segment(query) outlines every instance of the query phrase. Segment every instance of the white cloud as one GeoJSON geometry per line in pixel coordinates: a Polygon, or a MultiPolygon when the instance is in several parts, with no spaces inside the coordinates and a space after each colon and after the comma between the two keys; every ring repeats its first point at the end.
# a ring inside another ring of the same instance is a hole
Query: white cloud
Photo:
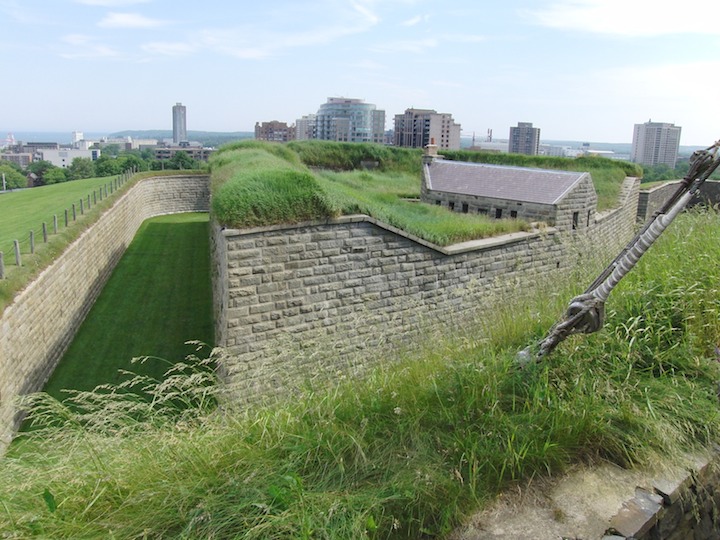
{"type": "Polygon", "coordinates": [[[423,17],[419,15],[416,16],[402,22],[401,25],[411,27],[416,25],[423,21],[423,17]]]}
{"type": "Polygon", "coordinates": [[[322,15],[326,17],[322,20],[310,19],[305,22],[294,20],[288,30],[282,25],[266,26],[262,25],[244,26],[229,28],[204,29],[191,36],[190,41],[202,48],[242,59],[264,59],[293,49],[330,44],[347,37],[367,32],[379,23],[380,19],[369,6],[373,1],[353,2],[350,10],[345,3],[340,10],[328,10],[322,15]],[[300,31],[295,28],[305,28],[300,31]]]}
{"type": "Polygon", "coordinates": [[[122,55],[116,50],[103,44],[97,43],[94,37],[81,34],[70,34],[62,37],[61,41],[73,47],[73,50],[69,52],[61,52],[60,56],[67,59],[74,59],[111,58],[116,58],[122,55]]]}
{"type": "Polygon", "coordinates": [[[99,26],[105,28],[154,28],[168,24],[168,21],[165,21],[157,19],[152,19],[136,13],[121,13],[111,12],[97,24],[99,26]]]}
{"type": "Polygon", "coordinates": [[[75,0],[76,3],[93,6],[108,7],[119,7],[139,4],[148,2],[151,0],[75,0]]]}
{"type": "Polygon", "coordinates": [[[425,39],[409,40],[402,40],[391,42],[381,45],[372,47],[371,50],[381,53],[407,53],[420,54],[430,49],[437,47],[440,42],[435,38],[423,38],[425,39]]]}
{"type": "Polygon", "coordinates": [[[181,42],[151,42],[153,43],[148,43],[141,46],[142,50],[153,55],[174,56],[183,56],[194,52],[197,50],[197,46],[189,43],[181,42]]]}
{"type": "Polygon", "coordinates": [[[380,17],[367,6],[360,2],[353,2],[352,5],[354,10],[362,16],[369,25],[373,26],[378,24],[380,21],[380,17]]]}
{"type": "Polygon", "coordinates": [[[554,28],[605,34],[631,36],[654,36],[674,34],[695,33],[720,35],[720,26],[703,21],[704,17],[711,17],[717,7],[714,0],[685,0],[681,5],[653,0],[561,0],[539,9],[522,10],[522,14],[534,20],[541,25],[554,28]]]}

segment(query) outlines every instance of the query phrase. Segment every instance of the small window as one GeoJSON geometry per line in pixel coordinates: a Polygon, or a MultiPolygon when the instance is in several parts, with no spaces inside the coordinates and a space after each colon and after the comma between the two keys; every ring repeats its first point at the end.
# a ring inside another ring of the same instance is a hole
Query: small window
{"type": "Polygon", "coordinates": [[[468,213],[469,209],[468,203],[462,203],[462,212],[464,213],[468,213]]]}
{"type": "Polygon", "coordinates": [[[512,210],[510,214],[511,218],[517,218],[518,213],[516,212],[518,211],[512,210]]]}
{"type": "Polygon", "coordinates": [[[579,212],[573,212],[572,225],[572,229],[575,230],[578,228],[579,220],[579,212]]]}
{"type": "Polygon", "coordinates": [[[478,210],[478,214],[483,215],[487,215],[488,213],[488,209],[484,208],[479,208],[478,210]]]}
{"type": "Polygon", "coordinates": [[[441,200],[436,200],[435,203],[437,205],[441,205],[441,200]]]}
{"type": "Polygon", "coordinates": [[[449,209],[452,211],[454,211],[455,207],[455,202],[451,202],[453,201],[449,202],[449,209]]]}
{"type": "Polygon", "coordinates": [[[500,208],[496,208],[495,213],[495,218],[497,219],[501,219],[502,217],[502,209],[500,208]]]}

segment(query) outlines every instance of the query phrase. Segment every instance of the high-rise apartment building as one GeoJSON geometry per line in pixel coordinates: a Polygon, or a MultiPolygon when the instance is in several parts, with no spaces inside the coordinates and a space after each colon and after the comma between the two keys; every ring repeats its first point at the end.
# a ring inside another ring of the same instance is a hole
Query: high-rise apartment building
{"type": "Polygon", "coordinates": [[[308,140],[316,138],[316,123],[317,119],[315,114],[307,114],[296,120],[296,126],[295,135],[297,140],[308,140]]]}
{"type": "Polygon", "coordinates": [[[329,97],[327,102],[321,105],[316,116],[316,138],[322,140],[353,142],[362,142],[383,143],[384,139],[385,119],[385,111],[377,109],[374,104],[366,103],[360,99],[338,98],[329,97]]]}
{"type": "Polygon", "coordinates": [[[186,121],[186,107],[178,102],[172,107],[173,125],[173,143],[177,144],[188,141],[186,121]]]}
{"type": "Polygon", "coordinates": [[[276,142],[286,142],[295,139],[295,126],[288,126],[288,124],[284,122],[274,121],[268,122],[256,122],[255,129],[255,139],[276,142]]]}
{"type": "Polygon", "coordinates": [[[642,165],[653,166],[660,164],[664,164],[671,168],[675,168],[679,149],[681,127],[668,123],[661,123],[649,121],[643,124],[635,124],[634,128],[631,152],[631,161],[642,165]]]}
{"type": "Polygon", "coordinates": [[[533,124],[528,122],[519,122],[517,126],[510,128],[508,151],[511,153],[515,153],[531,155],[538,155],[539,151],[540,137],[540,129],[533,127],[533,124]]]}
{"type": "Polygon", "coordinates": [[[409,108],[402,114],[394,115],[394,142],[395,146],[425,148],[432,140],[439,148],[452,149],[460,149],[460,142],[461,126],[454,121],[451,114],[445,113],[438,113],[434,110],[409,108]]]}

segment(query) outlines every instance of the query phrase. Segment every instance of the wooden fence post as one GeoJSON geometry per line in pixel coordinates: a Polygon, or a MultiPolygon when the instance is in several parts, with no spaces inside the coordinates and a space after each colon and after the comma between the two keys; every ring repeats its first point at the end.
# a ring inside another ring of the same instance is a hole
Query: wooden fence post
{"type": "Polygon", "coordinates": [[[33,254],[34,254],[35,249],[34,232],[32,229],[29,234],[30,248],[30,253],[33,254]]]}
{"type": "Polygon", "coordinates": [[[53,226],[54,234],[57,234],[58,232],[58,219],[56,214],[54,215],[53,216],[53,226]]]}
{"type": "Polygon", "coordinates": [[[22,266],[22,262],[21,258],[19,242],[18,240],[14,240],[14,248],[16,263],[17,266],[22,266]]]}
{"type": "Polygon", "coordinates": [[[73,221],[76,221],[77,214],[76,213],[76,206],[73,202],[72,207],[72,213],[73,221]]]}
{"type": "Polygon", "coordinates": [[[66,208],[64,212],[65,214],[65,227],[69,226],[68,225],[68,211],[66,208]]]}
{"type": "Polygon", "coordinates": [[[84,215],[84,203],[82,197],[80,200],[80,214],[83,215],[84,215]]]}
{"type": "Polygon", "coordinates": [[[48,236],[47,225],[44,221],[42,224],[42,231],[43,239],[43,243],[47,243],[48,241],[48,236]]]}
{"type": "Polygon", "coordinates": [[[97,203],[97,195],[95,189],[93,192],[93,205],[96,205],[97,203]]]}
{"type": "Polygon", "coordinates": [[[0,279],[4,279],[5,272],[4,261],[4,255],[2,251],[0,251],[0,279]]]}

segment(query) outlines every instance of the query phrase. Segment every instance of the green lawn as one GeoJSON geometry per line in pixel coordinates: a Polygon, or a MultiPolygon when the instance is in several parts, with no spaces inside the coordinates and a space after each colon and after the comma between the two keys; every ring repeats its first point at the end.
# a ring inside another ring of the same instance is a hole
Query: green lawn
{"type": "Polygon", "coordinates": [[[92,390],[96,385],[120,382],[120,369],[161,377],[168,368],[168,363],[183,359],[195,349],[184,342],[196,339],[212,345],[213,337],[208,214],[178,214],[149,219],[142,225],[89,314],[47,385],[46,391],[56,397],[63,397],[62,389],[92,390]],[[166,360],[151,360],[141,364],[131,364],[131,358],[141,356],[155,356],[166,360]]]}
{"type": "Polygon", "coordinates": [[[20,240],[23,246],[27,246],[30,229],[34,231],[38,242],[44,221],[52,231],[53,215],[57,215],[62,227],[65,209],[71,210],[73,202],[79,215],[79,204],[80,198],[84,198],[87,203],[87,196],[91,195],[92,203],[92,192],[114,180],[114,176],[79,180],[35,188],[9,192],[0,194],[0,250],[8,256],[13,252],[13,240],[20,240]]]}

